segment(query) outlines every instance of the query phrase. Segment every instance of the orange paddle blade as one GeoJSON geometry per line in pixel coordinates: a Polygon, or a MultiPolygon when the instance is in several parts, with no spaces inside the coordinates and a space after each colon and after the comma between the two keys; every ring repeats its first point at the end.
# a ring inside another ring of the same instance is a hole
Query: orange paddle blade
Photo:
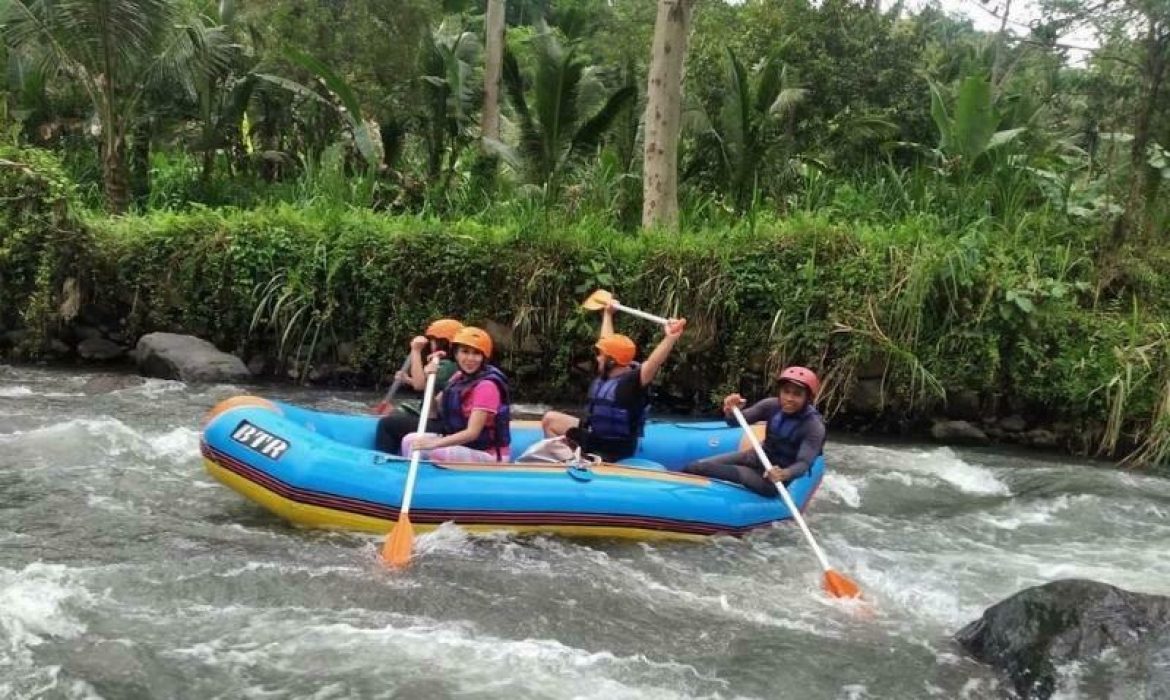
{"type": "Polygon", "coordinates": [[[605,308],[613,299],[613,295],[609,292],[602,289],[598,289],[591,294],[582,304],[583,308],[596,311],[605,308]]]}
{"type": "Polygon", "coordinates": [[[824,587],[827,592],[834,597],[841,598],[858,598],[862,595],[859,587],[854,581],[832,569],[825,571],[824,580],[824,587]]]}
{"type": "Polygon", "coordinates": [[[370,413],[376,415],[384,415],[389,413],[390,406],[388,402],[384,401],[381,401],[376,404],[370,409],[370,413]]]}
{"type": "Polygon", "coordinates": [[[404,515],[398,521],[387,537],[382,552],[382,558],[386,563],[395,568],[404,568],[409,565],[411,557],[413,541],[413,528],[408,516],[404,515]]]}

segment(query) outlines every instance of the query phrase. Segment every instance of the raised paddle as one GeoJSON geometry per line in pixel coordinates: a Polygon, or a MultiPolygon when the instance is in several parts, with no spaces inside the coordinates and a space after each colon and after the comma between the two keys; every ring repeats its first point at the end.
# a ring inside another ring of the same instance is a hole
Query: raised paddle
{"type": "MultiPolygon", "coordinates": [[[[388,534],[382,552],[383,561],[396,568],[403,568],[410,563],[413,544],[413,528],[408,516],[420,459],[420,450],[414,449],[411,453],[409,468],[398,519],[395,525],[388,534]]],[[[425,390],[417,430],[420,435],[425,433],[436,381],[436,373],[430,373],[427,377],[425,390]]]]}
{"type": "Polygon", "coordinates": [[[387,412],[390,404],[397,392],[403,382],[399,375],[408,372],[411,362],[411,358],[409,354],[400,369],[399,373],[396,373],[395,378],[383,399],[376,404],[371,408],[370,412],[374,414],[381,415],[387,412]]]}
{"type": "MultiPolygon", "coordinates": [[[[824,553],[816,542],[801,513],[795,504],[783,483],[775,482],[778,491],[789,511],[799,526],[819,561],[824,571],[823,585],[826,591],[835,598],[858,598],[861,594],[859,586],[850,579],[831,568],[824,553]]],[[[732,411],[760,460],[767,470],[774,469],[773,465],[766,455],[758,439],[738,407],[733,406],[732,411]]]]}
{"type": "Polygon", "coordinates": [[[608,291],[600,289],[594,292],[582,303],[582,307],[586,309],[596,311],[612,305],[616,309],[647,320],[663,325],[668,324],[668,319],[643,311],[626,306],[614,300],[612,294],[608,291]]]}

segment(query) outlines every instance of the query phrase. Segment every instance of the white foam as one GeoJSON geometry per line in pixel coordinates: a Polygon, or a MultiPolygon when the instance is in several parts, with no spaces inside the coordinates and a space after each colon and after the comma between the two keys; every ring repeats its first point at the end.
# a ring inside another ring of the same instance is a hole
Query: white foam
{"type": "Polygon", "coordinates": [[[900,453],[904,456],[902,468],[916,474],[928,476],[949,484],[964,493],[983,495],[1012,495],[1006,483],[997,478],[991,469],[971,464],[958,457],[950,448],[944,447],[924,452],[914,451],[900,453]]]}
{"type": "Polygon", "coordinates": [[[159,457],[176,460],[190,458],[199,453],[200,431],[187,427],[179,427],[161,435],[148,437],[147,441],[155,454],[159,457]]]}
{"type": "Polygon", "coordinates": [[[143,382],[134,386],[118,389],[110,393],[121,394],[127,393],[136,394],[141,394],[148,398],[157,398],[165,394],[185,391],[188,385],[183,381],[154,378],[145,378],[143,382]]]}
{"type": "Polygon", "coordinates": [[[928,486],[935,487],[944,484],[961,492],[978,495],[1012,495],[1009,487],[997,477],[992,469],[967,462],[960,458],[949,446],[926,450],[918,449],[901,449],[867,446],[851,448],[852,457],[849,462],[859,465],[866,479],[886,479],[895,480],[908,486],[928,486]]]}
{"type": "Polygon", "coordinates": [[[438,553],[455,554],[467,552],[471,542],[471,537],[465,530],[453,522],[443,522],[435,529],[415,538],[416,554],[425,554],[438,553]]]}
{"type": "Polygon", "coordinates": [[[160,435],[139,432],[116,418],[102,417],[72,419],[29,430],[0,434],[0,445],[7,444],[36,449],[40,452],[51,453],[56,449],[63,449],[71,453],[76,453],[76,445],[83,442],[87,448],[81,453],[88,454],[98,453],[108,457],[118,457],[129,454],[148,459],[158,459],[175,460],[192,457],[198,454],[199,434],[196,430],[186,427],[176,428],[160,435]]]}
{"type": "Polygon", "coordinates": [[[74,581],[71,571],[63,565],[31,563],[20,571],[0,570],[0,627],[11,651],[18,653],[23,649],[39,644],[47,637],[70,639],[86,631],[85,625],[69,615],[64,604],[73,599],[88,600],[89,594],[82,586],[74,581]]]}
{"type": "MultiPolygon", "coordinates": [[[[260,667],[281,672],[291,679],[313,678],[323,698],[352,696],[354,689],[343,680],[354,674],[381,673],[389,695],[396,684],[437,677],[458,688],[460,694],[507,696],[538,694],[562,697],[607,699],[611,698],[685,698],[696,684],[726,686],[723,680],[702,675],[695,667],[685,663],[654,660],[642,654],[620,655],[604,650],[585,650],[547,639],[508,639],[480,633],[473,624],[464,622],[439,622],[390,614],[390,624],[369,621],[370,611],[332,610],[318,622],[303,619],[304,609],[247,613],[245,626],[235,626],[228,636],[162,652],[167,656],[217,667],[260,667]]],[[[239,616],[222,608],[211,614],[239,616]]]]}
{"type": "Polygon", "coordinates": [[[861,498],[856,479],[850,476],[836,473],[829,473],[824,476],[822,483],[822,492],[828,494],[835,501],[841,502],[852,508],[858,508],[861,504],[861,498]]]}
{"type": "Polygon", "coordinates": [[[0,398],[11,398],[29,396],[35,395],[31,388],[21,385],[16,386],[0,387],[0,398]]]}
{"type": "Polygon", "coordinates": [[[1066,493],[1048,501],[1034,501],[1022,507],[1013,502],[1009,513],[980,512],[978,516],[979,520],[1001,530],[1016,530],[1022,527],[1050,525],[1059,523],[1055,516],[1068,509],[1074,504],[1081,504],[1098,498],[1094,496],[1086,495],[1071,497],[1066,493]]]}

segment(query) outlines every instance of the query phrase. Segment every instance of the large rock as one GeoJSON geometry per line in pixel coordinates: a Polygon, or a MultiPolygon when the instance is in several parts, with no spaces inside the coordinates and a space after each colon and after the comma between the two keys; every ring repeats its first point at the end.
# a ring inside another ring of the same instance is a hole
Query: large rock
{"type": "Polygon", "coordinates": [[[143,375],[167,379],[178,379],[189,382],[224,382],[246,380],[251,376],[247,368],[239,358],[220,351],[209,342],[192,336],[168,333],[152,333],[141,337],[138,342],[135,353],[139,370],[143,375]]]}
{"type": "Polygon", "coordinates": [[[1056,688],[1056,667],[1063,664],[1098,659],[1105,650],[1116,650],[1129,674],[1138,674],[1138,679],[1119,679],[1119,683],[1170,690],[1170,654],[1164,646],[1170,639],[1170,598],[1134,593],[1095,581],[1070,579],[1057,581],[1024,590],[986,610],[981,619],[966,626],[955,635],[956,640],[974,657],[1006,674],[1020,698],[1049,698],[1056,688]]]}
{"type": "Polygon", "coordinates": [[[931,436],[937,440],[950,443],[961,443],[982,444],[988,442],[988,435],[971,423],[963,420],[940,420],[933,423],[931,429],[931,436]]]}
{"type": "Polygon", "coordinates": [[[847,403],[848,410],[852,413],[864,416],[877,416],[881,411],[884,404],[883,400],[882,381],[878,379],[859,379],[849,393],[847,403]]]}
{"type": "Polygon", "coordinates": [[[121,358],[125,353],[126,348],[112,341],[99,337],[90,337],[80,342],[77,347],[77,352],[82,358],[90,360],[105,361],[121,358]]]}

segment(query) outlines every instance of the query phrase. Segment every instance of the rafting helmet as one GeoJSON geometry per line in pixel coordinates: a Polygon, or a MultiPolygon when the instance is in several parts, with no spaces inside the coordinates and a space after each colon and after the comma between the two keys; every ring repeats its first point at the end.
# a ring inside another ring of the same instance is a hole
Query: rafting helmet
{"type": "Polygon", "coordinates": [[[809,400],[815,400],[819,390],[819,380],[816,374],[811,370],[805,367],[799,366],[791,366],[784,369],[777,377],[777,381],[782,384],[786,382],[790,382],[803,387],[809,394],[809,400]]]}
{"type": "Polygon", "coordinates": [[[427,328],[424,335],[430,338],[444,339],[449,341],[453,339],[457,332],[463,328],[463,324],[460,321],[448,318],[444,318],[432,322],[427,328]]]}
{"type": "Polygon", "coordinates": [[[464,326],[452,337],[451,342],[453,346],[462,345],[477,350],[483,354],[486,359],[491,357],[493,349],[493,342],[490,335],[484,330],[480,328],[471,326],[464,326]]]}
{"type": "Polygon", "coordinates": [[[636,345],[629,337],[619,334],[612,334],[598,340],[594,347],[613,361],[616,366],[621,367],[629,365],[634,359],[636,352],[636,345]]]}

